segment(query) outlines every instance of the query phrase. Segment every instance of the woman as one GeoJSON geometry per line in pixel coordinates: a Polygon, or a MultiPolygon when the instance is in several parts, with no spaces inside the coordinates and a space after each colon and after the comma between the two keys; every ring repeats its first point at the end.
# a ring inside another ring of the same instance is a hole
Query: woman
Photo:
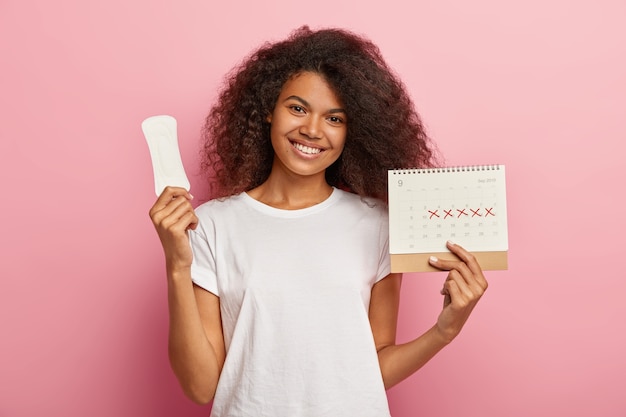
{"type": "Polygon", "coordinates": [[[260,47],[230,75],[218,101],[207,118],[203,166],[216,177],[217,197],[194,210],[187,190],[167,187],[150,211],[166,256],[170,319],[169,350],[172,367],[188,397],[200,403],[213,402],[212,416],[389,416],[385,390],[409,376],[449,343],[459,332],[488,285],[473,255],[449,241],[448,248],[459,257],[459,261],[430,260],[432,265],[448,272],[443,288],[444,307],[433,327],[412,341],[399,345],[395,342],[401,275],[390,273],[388,247],[388,219],[386,209],[386,173],[389,168],[434,166],[432,147],[405,88],[388,67],[373,43],[352,33],[335,29],[312,31],[303,26],[284,41],[260,47]]]}

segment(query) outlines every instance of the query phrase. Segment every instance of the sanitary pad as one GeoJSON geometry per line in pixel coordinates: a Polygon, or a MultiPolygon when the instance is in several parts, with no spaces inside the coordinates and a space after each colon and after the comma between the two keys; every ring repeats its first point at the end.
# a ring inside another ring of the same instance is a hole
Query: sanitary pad
{"type": "Polygon", "coordinates": [[[155,187],[155,191],[158,197],[166,186],[175,186],[184,188],[189,191],[190,184],[185,172],[180,153],[177,136],[177,121],[173,116],[166,115],[148,117],[142,123],[142,129],[149,147],[153,168],[155,187]]]}

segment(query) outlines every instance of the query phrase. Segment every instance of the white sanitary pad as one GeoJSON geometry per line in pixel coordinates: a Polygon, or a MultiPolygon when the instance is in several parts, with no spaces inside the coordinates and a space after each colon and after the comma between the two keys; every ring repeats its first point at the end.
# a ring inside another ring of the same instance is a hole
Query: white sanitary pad
{"type": "Polygon", "coordinates": [[[155,187],[155,191],[158,197],[166,186],[175,186],[184,188],[189,191],[190,184],[185,172],[180,153],[177,136],[177,123],[174,117],[166,115],[148,117],[142,123],[142,129],[149,147],[153,168],[155,187]]]}

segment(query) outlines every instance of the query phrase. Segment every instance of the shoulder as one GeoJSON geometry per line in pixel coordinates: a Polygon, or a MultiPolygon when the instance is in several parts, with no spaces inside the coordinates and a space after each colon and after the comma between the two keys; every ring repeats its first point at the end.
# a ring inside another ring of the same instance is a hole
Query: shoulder
{"type": "Polygon", "coordinates": [[[233,209],[242,205],[242,194],[238,194],[232,196],[216,198],[207,201],[199,205],[195,210],[197,215],[203,217],[211,217],[214,215],[218,215],[221,213],[228,213],[233,209]]]}
{"type": "Polygon", "coordinates": [[[195,212],[198,219],[198,223],[196,228],[190,231],[192,236],[199,236],[208,241],[217,234],[217,230],[230,226],[232,227],[238,225],[237,218],[242,218],[241,209],[242,204],[240,195],[228,196],[230,197],[217,198],[204,202],[195,208],[195,212]]]}

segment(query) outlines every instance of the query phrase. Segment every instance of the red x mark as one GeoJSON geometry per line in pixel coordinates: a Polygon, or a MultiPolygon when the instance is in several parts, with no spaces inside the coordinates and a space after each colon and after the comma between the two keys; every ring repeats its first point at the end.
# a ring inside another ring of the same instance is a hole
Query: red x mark
{"type": "Polygon", "coordinates": [[[445,214],[444,219],[445,219],[450,216],[451,217],[453,217],[452,213],[452,209],[448,210],[446,210],[444,209],[445,214]]]}
{"type": "Polygon", "coordinates": [[[465,209],[457,209],[458,214],[457,218],[460,218],[462,214],[463,215],[468,216],[468,213],[466,213],[465,209]]]}
{"type": "Polygon", "coordinates": [[[486,208],[486,212],[485,217],[488,217],[486,216],[491,215],[495,217],[495,214],[492,212],[493,208],[486,208]]]}
{"type": "Polygon", "coordinates": [[[480,209],[481,208],[479,208],[475,210],[474,210],[470,208],[470,210],[473,214],[472,215],[472,217],[478,216],[481,217],[483,216],[479,213],[480,209]]]}
{"type": "Polygon", "coordinates": [[[434,215],[435,216],[438,218],[441,217],[437,214],[438,210],[433,210],[435,211],[428,210],[429,214],[430,212],[430,217],[428,218],[432,219],[434,215]]]}

